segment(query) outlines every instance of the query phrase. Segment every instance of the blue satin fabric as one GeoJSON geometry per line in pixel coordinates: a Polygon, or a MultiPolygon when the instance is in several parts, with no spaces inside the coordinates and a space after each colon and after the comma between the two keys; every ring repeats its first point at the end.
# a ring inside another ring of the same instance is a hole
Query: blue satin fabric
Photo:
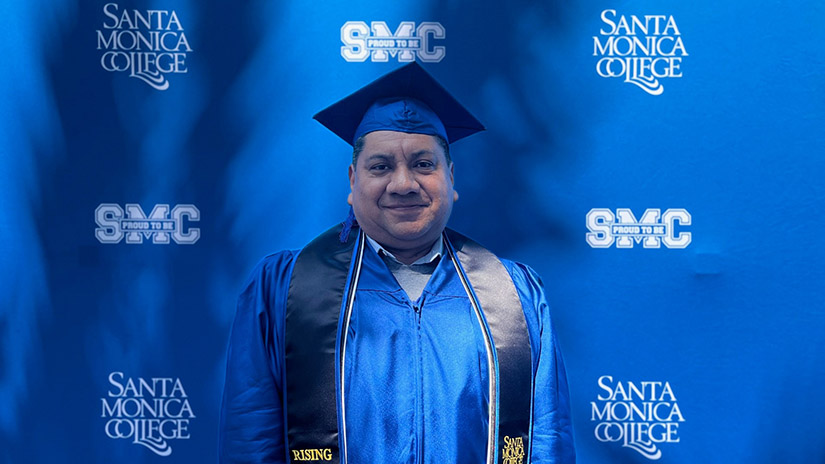
{"type": "MultiPolygon", "coordinates": [[[[482,336],[466,295],[450,260],[442,259],[419,299],[412,303],[375,252],[367,246],[347,343],[345,377],[346,434],[350,463],[484,463],[487,423],[487,365],[482,336]]],[[[219,442],[221,463],[281,463],[286,461],[282,382],[284,310],[290,275],[297,253],[288,251],[268,256],[257,266],[241,295],[229,345],[219,442]]],[[[575,462],[566,376],[539,277],[526,266],[502,259],[517,288],[524,309],[531,342],[535,388],[532,433],[532,463],[570,463],[575,462]]]]}

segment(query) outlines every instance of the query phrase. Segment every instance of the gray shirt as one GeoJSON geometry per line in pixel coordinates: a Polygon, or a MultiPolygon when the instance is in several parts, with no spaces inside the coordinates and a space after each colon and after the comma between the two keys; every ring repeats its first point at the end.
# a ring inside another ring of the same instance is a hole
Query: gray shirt
{"type": "Polygon", "coordinates": [[[367,240],[370,245],[379,255],[383,260],[401,287],[407,294],[410,300],[414,302],[420,297],[430,277],[437,266],[443,251],[443,239],[441,234],[428,254],[409,265],[400,262],[393,255],[374,240],[367,236],[367,240]]]}

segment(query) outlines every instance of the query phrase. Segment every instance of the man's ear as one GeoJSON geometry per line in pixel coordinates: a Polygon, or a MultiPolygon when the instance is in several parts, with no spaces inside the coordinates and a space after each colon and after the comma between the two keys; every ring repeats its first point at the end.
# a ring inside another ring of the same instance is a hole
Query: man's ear
{"type": "Polygon", "coordinates": [[[453,202],[458,201],[459,196],[457,191],[455,190],[454,185],[454,163],[450,163],[450,181],[453,187],[453,202]]]}
{"type": "Polygon", "coordinates": [[[351,164],[348,169],[348,175],[350,183],[351,192],[349,194],[347,198],[347,202],[351,207],[353,203],[353,194],[352,192],[354,188],[355,176],[355,169],[354,164],[351,164]]]}

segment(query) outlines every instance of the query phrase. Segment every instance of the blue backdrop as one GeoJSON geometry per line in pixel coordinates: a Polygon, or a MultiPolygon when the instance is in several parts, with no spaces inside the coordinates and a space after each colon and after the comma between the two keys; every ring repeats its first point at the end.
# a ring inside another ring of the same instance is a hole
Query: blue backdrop
{"type": "Polygon", "coordinates": [[[825,462],[825,404],[820,397],[825,374],[825,250],[822,242],[825,158],[825,9],[821,2],[530,1],[492,2],[243,2],[34,0],[3,3],[0,151],[0,461],[12,463],[95,462],[214,462],[227,339],[239,286],[258,259],[271,251],[300,247],[347,213],[349,146],[310,119],[315,112],[408,59],[417,59],[488,126],[488,131],[452,146],[459,201],[449,224],[503,256],[530,264],[543,276],[568,368],[579,463],[825,462]]]}

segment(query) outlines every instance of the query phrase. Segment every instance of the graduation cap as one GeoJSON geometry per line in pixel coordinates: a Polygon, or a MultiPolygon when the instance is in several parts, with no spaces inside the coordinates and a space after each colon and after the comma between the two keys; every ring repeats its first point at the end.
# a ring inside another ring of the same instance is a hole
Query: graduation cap
{"type": "Polygon", "coordinates": [[[483,125],[415,61],[386,74],[316,114],[313,118],[353,146],[358,138],[372,131],[385,130],[442,136],[449,144],[485,129],[483,125]]]}

